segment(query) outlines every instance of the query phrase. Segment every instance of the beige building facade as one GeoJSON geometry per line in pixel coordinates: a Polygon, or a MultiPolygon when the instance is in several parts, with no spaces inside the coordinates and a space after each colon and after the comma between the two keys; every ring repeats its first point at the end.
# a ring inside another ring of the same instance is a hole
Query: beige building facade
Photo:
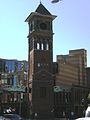
{"type": "Polygon", "coordinates": [[[77,49],[75,50],[70,50],[68,55],[57,55],[58,71],[58,73],[56,75],[56,85],[64,86],[65,88],[65,86],[68,87],[72,85],[74,85],[87,86],[86,73],[87,59],[86,60],[87,56],[87,51],[84,49],[77,49]]]}
{"type": "Polygon", "coordinates": [[[75,65],[71,64],[68,62],[64,60],[63,56],[59,56],[57,57],[58,67],[58,73],[56,75],[56,84],[57,86],[66,87],[71,87],[73,83],[74,84],[77,85],[78,83],[78,69],[75,65]]]}

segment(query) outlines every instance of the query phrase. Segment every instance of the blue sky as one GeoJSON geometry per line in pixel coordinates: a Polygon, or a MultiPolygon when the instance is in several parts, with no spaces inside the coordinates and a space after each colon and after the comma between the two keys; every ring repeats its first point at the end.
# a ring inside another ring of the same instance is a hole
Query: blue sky
{"type": "MultiPolygon", "coordinates": [[[[53,46],[54,62],[56,58],[56,55],[63,54],[68,54],[69,49],[70,50],[84,48],[87,50],[87,62],[89,67],[90,65],[90,47],[89,43],[90,39],[90,0],[62,0],[62,1],[55,4],[53,4],[49,1],[51,0],[41,0],[42,4],[54,15],[57,15],[57,17],[53,22],[53,32],[55,33],[53,37],[53,46]]],[[[24,22],[27,17],[31,12],[35,11],[40,2],[40,0],[3,0],[1,1],[0,2],[0,58],[13,59],[23,60],[27,60],[28,58],[28,42],[27,38],[28,32],[28,24],[24,22]]]]}

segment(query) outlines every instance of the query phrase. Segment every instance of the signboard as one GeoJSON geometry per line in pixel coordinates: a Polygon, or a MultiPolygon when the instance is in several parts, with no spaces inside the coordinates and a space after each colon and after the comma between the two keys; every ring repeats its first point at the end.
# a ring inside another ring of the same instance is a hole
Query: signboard
{"type": "Polygon", "coordinates": [[[60,86],[54,86],[54,92],[59,92],[63,91],[62,87],[61,89],[60,86]]]}

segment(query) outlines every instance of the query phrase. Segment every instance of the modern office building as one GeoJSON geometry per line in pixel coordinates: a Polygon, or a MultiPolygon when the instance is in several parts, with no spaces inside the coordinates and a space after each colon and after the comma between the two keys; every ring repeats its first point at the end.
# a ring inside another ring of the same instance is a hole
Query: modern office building
{"type": "MultiPolygon", "coordinates": [[[[12,59],[14,60],[8,59],[10,60],[6,59],[0,59],[0,114],[2,114],[6,112],[6,109],[8,109],[8,107],[14,108],[16,110],[15,113],[16,111],[18,115],[20,111],[19,110],[19,106],[21,103],[21,99],[25,100],[25,89],[27,81],[27,77],[28,65],[27,61],[23,61],[25,60],[21,61],[16,60],[12,59]]],[[[24,113],[23,114],[24,116],[24,113]]]]}
{"type": "Polygon", "coordinates": [[[22,82],[25,86],[26,82],[25,84],[27,78],[28,66],[28,65],[27,61],[23,60],[21,61],[14,59],[0,59],[0,77],[1,75],[0,80],[0,85],[9,85],[13,86],[20,85],[22,82]]]}
{"type": "Polygon", "coordinates": [[[22,71],[22,68],[24,72],[25,70],[27,73],[28,69],[28,65],[27,61],[23,60],[21,61],[13,59],[12,60],[10,59],[11,60],[7,59],[5,61],[6,68],[8,73],[9,72],[10,73],[15,72],[22,71]]]}

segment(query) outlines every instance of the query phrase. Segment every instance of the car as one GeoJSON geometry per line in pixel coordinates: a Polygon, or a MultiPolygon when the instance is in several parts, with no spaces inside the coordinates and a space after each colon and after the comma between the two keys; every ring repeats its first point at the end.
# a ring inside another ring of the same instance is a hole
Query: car
{"type": "Polygon", "coordinates": [[[90,117],[85,117],[83,118],[79,118],[74,120],[90,120],[90,117]]]}
{"type": "Polygon", "coordinates": [[[89,104],[85,112],[85,117],[89,117],[90,119],[90,104],[89,104]]]}
{"type": "Polygon", "coordinates": [[[85,112],[85,117],[76,119],[77,120],[90,120],[90,104],[89,104],[85,112]]]}
{"type": "Polygon", "coordinates": [[[4,115],[5,119],[6,120],[7,117],[9,120],[24,120],[19,116],[21,115],[15,114],[4,114],[3,117],[4,115]]]}

